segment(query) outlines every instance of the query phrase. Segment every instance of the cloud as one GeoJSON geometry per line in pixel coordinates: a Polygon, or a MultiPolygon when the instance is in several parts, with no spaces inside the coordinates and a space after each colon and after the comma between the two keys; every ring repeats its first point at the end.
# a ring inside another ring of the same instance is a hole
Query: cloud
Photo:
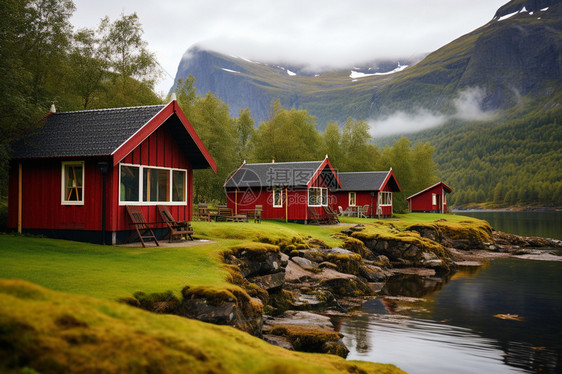
{"type": "Polygon", "coordinates": [[[470,121],[491,120],[496,114],[494,111],[482,111],[482,102],[486,95],[485,89],[478,87],[472,87],[464,90],[460,92],[458,97],[454,102],[456,112],[453,117],[458,119],[470,121]]]}
{"type": "Polygon", "coordinates": [[[396,134],[404,134],[416,132],[440,126],[444,124],[449,119],[446,115],[435,113],[425,109],[419,109],[412,113],[407,113],[403,111],[398,111],[381,119],[369,121],[371,134],[374,138],[388,136],[396,134]]]}
{"type": "Polygon", "coordinates": [[[417,132],[441,126],[453,119],[458,119],[466,121],[480,121],[493,119],[497,114],[495,111],[482,111],[482,103],[486,95],[486,91],[482,88],[478,87],[472,87],[459,92],[458,96],[454,99],[453,104],[456,111],[452,114],[446,114],[435,112],[422,108],[418,108],[412,112],[398,111],[378,119],[373,119],[368,122],[371,134],[374,138],[400,134],[405,134],[417,132]]]}

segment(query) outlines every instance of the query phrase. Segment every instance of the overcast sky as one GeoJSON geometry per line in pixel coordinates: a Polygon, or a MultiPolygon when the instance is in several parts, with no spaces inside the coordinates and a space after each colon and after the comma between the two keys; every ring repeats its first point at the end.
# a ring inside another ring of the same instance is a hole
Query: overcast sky
{"type": "Polygon", "coordinates": [[[77,8],[71,21],[76,28],[87,27],[97,27],[100,19],[107,15],[112,20],[118,19],[121,13],[129,14],[136,12],[140,19],[149,48],[154,53],[165,72],[157,87],[157,92],[166,93],[172,85],[181,57],[188,48],[197,43],[221,52],[261,61],[279,61],[308,64],[312,67],[342,67],[384,57],[397,58],[404,57],[408,58],[432,51],[490,21],[498,8],[509,0],[327,0],[100,0],[73,0],[77,8]]]}

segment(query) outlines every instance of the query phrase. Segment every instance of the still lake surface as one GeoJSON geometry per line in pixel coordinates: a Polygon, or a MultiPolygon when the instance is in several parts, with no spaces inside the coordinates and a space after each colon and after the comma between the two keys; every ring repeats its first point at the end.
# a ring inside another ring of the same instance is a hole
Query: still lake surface
{"type": "MultiPolygon", "coordinates": [[[[465,268],[446,278],[407,276],[393,277],[382,291],[389,295],[407,296],[411,299],[398,298],[374,299],[364,304],[361,312],[339,321],[339,331],[345,335],[344,342],[351,351],[347,359],[391,363],[410,373],[562,373],[562,262],[538,261],[509,258],[491,260],[480,268],[465,268]],[[498,318],[497,315],[509,315],[509,319],[498,318]]],[[[493,212],[493,217],[477,217],[489,220],[496,229],[517,234],[561,238],[562,212],[493,212]],[[529,224],[522,224],[519,220],[527,220],[529,224]],[[548,220],[542,222],[537,216],[548,220]]]]}

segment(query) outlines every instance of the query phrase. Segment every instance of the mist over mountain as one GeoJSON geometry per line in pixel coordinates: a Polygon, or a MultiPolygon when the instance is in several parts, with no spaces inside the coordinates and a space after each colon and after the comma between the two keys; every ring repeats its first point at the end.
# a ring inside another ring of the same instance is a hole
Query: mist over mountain
{"type": "Polygon", "coordinates": [[[303,66],[266,63],[223,54],[194,45],[185,52],[175,78],[185,78],[190,74],[196,78],[195,85],[201,96],[211,91],[229,105],[232,116],[237,116],[239,110],[248,107],[258,123],[268,118],[271,103],[278,98],[286,108],[306,109],[317,118],[319,129],[323,129],[329,121],[343,124],[348,117],[369,121],[374,134],[380,136],[400,132],[406,133],[438,126],[457,119],[469,121],[490,119],[500,111],[515,108],[526,99],[543,98],[548,101],[561,86],[562,45],[560,35],[562,28],[562,8],[558,0],[513,0],[500,8],[487,24],[425,56],[392,60],[375,60],[370,63],[338,70],[313,72],[303,66]]]}
{"type": "Polygon", "coordinates": [[[187,51],[178,68],[176,79],[193,74],[199,95],[211,91],[229,105],[233,117],[242,108],[249,108],[257,124],[269,118],[271,103],[278,98],[285,108],[305,109],[317,118],[317,127],[321,132],[330,121],[342,126],[348,117],[367,121],[376,145],[390,144],[404,133],[412,142],[430,142],[435,148],[434,157],[443,179],[453,186],[450,203],[491,202],[510,205],[517,203],[562,205],[562,22],[562,0],[512,0],[497,10],[488,23],[427,55],[409,59],[381,60],[344,69],[327,70],[315,72],[298,65],[265,63],[227,55],[194,46],[187,51]]]}

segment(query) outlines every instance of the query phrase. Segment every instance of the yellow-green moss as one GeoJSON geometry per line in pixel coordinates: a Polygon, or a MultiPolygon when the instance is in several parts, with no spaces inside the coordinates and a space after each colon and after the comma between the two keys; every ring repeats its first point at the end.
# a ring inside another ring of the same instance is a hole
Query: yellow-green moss
{"type": "Polygon", "coordinates": [[[330,373],[353,372],[403,373],[394,366],[355,361],[351,362],[332,355],[316,355],[291,351],[270,345],[262,340],[227,326],[219,326],[177,316],[155,314],[112,301],[52,291],[23,281],[9,280],[0,280],[0,327],[4,360],[0,360],[0,372],[16,373],[25,372],[53,372],[68,373],[101,372],[111,374],[129,372],[188,373],[221,373],[246,374],[290,372],[294,374],[316,372],[330,373]]]}
{"type": "Polygon", "coordinates": [[[241,252],[245,251],[255,253],[263,253],[272,252],[279,253],[279,246],[271,244],[264,243],[258,242],[245,242],[245,243],[238,245],[230,247],[229,249],[224,252],[229,253],[236,255],[241,252]]]}
{"type": "Polygon", "coordinates": [[[287,324],[285,325],[276,325],[271,331],[272,334],[286,337],[293,345],[296,350],[310,351],[315,352],[321,352],[323,343],[337,341],[343,337],[340,333],[323,329],[316,327],[311,327],[300,325],[293,325],[287,324]]]}

